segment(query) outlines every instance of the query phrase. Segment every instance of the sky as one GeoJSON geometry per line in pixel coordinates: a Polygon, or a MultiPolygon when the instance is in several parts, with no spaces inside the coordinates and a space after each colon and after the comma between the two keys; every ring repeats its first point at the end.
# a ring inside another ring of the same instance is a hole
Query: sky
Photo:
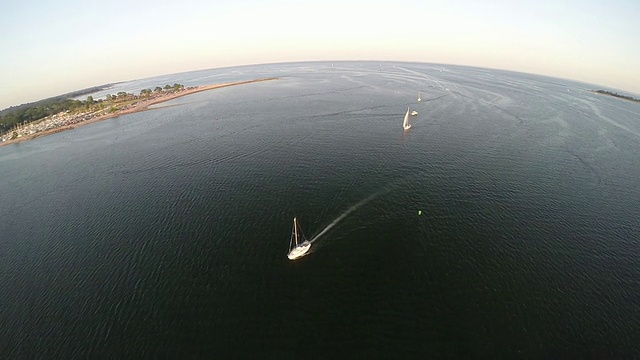
{"type": "Polygon", "coordinates": [[[0,22],[4,26],[0,39],[0,109],[93,86],[179,72],[239,65],[297,61],[338,60],[386,60],[465,65],[519,71],[581,81],[640,95],[640,0],[529,1],[414,0],[307,0],[223,1],[161,0],[147,1],[5,0],[0,7],[0,22]]]}

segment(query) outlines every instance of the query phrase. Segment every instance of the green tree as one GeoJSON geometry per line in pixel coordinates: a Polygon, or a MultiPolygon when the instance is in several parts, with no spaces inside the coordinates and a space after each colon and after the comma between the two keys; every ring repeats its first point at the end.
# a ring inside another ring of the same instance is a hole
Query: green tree
{"type": "Polygon", "coordinates": [[[168,85],[165,85],[164,89],[166,90],[170,90],[171,88],[171,86],[167,84],[168,85]]]}
{"type": "Polygon", "coordinates": [[[84,106],[83,102],[79,100],[72,100],[72,101],[69,106],[69,110],[72,111],[76,111],[79,109],[83,108],[84,106]]]}
{"type": "Polygon", "coordinates": [[[92,105],[94,102],[94,100],[92,96],[88,96],[86,100],[86,102],[88,105],[92,105]]]}
{"type": "Polygon", "coordinates": [[[157,86],[156,88],[155,86],[154,92],[158,92],[156,93],[162,92],[163,89],[161,87],[157,86]]]}

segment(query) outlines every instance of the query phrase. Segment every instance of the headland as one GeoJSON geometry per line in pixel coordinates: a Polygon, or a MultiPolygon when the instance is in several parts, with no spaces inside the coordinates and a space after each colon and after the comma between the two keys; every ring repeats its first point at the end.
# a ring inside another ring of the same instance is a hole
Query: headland
{"type": "Polygon", "coordinates": [[[626,100],[640,103],[640,99],[632,97],[633,96],[624,95],[609,91],[603,90],[591,90],[591,92],[604,95],[615,97],[626,100]]]}
{"type": "Polygon", "coordinates": [[[226,87],[279,79],[277,78],[261,78],[251,80],[191,87],[186,88],[181,85],[175,84],[173,88],[168,85],[163,89],[158,87],[153,91],[149,89],[142,90],[140,95],[121,93],[113,96],[109,95],[105,101],[94,102],[92,98],[87,100],[85,107],[79,110],[62,112],[31,122],[17,126],[0,137],[0,146],[26,141],[39,137],[72,129],[98,121],[147,110],[153,105],[196,93],[226,87]]]}

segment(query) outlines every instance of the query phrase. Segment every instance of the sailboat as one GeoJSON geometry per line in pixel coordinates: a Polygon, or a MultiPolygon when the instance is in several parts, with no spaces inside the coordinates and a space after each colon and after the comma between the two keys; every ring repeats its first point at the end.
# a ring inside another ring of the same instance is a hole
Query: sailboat
{"type": "Polygon", "coordinates": [[[420,92],[418,92],[418,96],[417,101],[420,102],[421,102],[420,92]]]}
{"type": "Polygon", "coordinates": [[[409,107],[404,117],[403,125],[403,129],[406,130],[410,129],[411,127],[410,123],[409,125],[410,110],[409,107]]]}
{"type": "Polygon", "coordinates": [[[300,228],[296,218],[294,216],[293,223],[293,228],[289,248],[289,252],[287,256],[290,260],[294,260],[305,255],[309,251],[311,244],[304,236],[300,228]]]}

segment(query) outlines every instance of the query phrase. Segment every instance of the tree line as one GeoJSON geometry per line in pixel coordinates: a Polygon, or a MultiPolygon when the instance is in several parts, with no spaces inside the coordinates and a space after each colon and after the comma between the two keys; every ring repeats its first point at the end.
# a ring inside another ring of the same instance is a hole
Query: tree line
{"type": "Polygon", "coordinates": [[[632,101],[636,102],[640,102],[640,99],[636,98],[626,95],[619,94],[614,92],[603,90],[596,90],[595,92],[602,94],[616,97],[632,101]]]}
{"type": "Polygon", "coordinates": [[[0,132],[6,131],[18,124],[24,124],[66,111],[73,112],[85,111],[93,108],[102,109],[106,106],[105,102],[111,105],[117,102],[125,100],[134,100],[143,97],[148,97],[155,93],[163,93],[176,91],[184,89],[184,85],[175,83],[173,86],[167,84],[164,88],[158,86],[154,90],[148,89],[141,90],[139,96],[122,91],[115,95],[107,94],[104,100],[100,99],[96,100],[90,95],[85,101],[70,99],[72,98],[60,99],[57,97],[37,102],[30,106],[21,106],[4,110],[0,116],[0,132]]]}

